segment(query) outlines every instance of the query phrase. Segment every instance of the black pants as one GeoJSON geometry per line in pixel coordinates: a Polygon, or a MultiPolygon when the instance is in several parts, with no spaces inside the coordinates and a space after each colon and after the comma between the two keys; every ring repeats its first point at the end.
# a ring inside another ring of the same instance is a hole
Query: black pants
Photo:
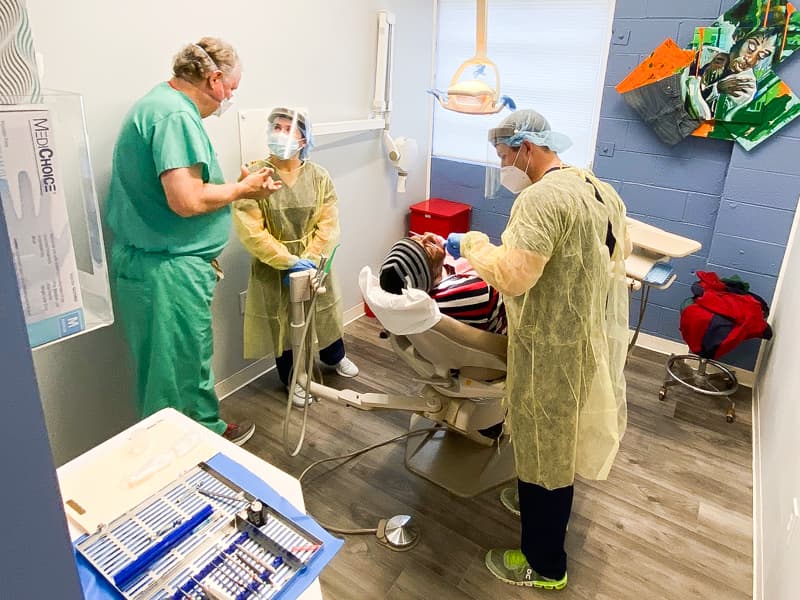
{"type": "MultiPolygon", "coordinates": [[[[335,365],[345,357],[345,349],[343,340],[340,338],[327,347],[320,350],[320,358],[322,362],[328,365],[335,365]]],[[[284,385],[288,385],[291,375],[291,371],[293,364],[293,354],[291,350],[287,350],[281,355],[276,357],[275,361],[280,380],[284,385]]]]}
{"type": "Polygon", "coordinates": [[[565,575],[567,558],[564,546],[567,526],[571,513],[574,489],[573,485],[552,490],[530,483],[518,480],[521,527],[521,549],[533,569],[542,576],[554,579],[561,579],[565,575]]]}

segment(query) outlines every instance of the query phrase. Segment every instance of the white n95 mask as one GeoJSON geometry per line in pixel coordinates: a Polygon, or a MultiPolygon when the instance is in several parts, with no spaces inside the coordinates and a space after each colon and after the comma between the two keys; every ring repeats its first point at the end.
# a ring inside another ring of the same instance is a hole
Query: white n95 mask
{"type": "Polygon", "coordinates": [[[220,103],[216,110],[212,113],[214,116],[221,117],[233,104],[233,100],[232,96],[229,98],[224,98],[220,103]]]}
{"type": "MultiPolygon", "coordinates": [[[[501,184],[513,193],[519,193],[532,184],[532,181],[525,171],[516,166],[516,164],[521,148],[520,147],[514,160],[514,164],[510,166],[505,166],[501,168],[500,178],[501,184]]],[[[529,153],[526,170],[530,163],[531,156],[529,153]]]]}
{"type": "Polygon", "coordinates": [[[502,185],[513,193],[519,193],[531,185],[532,181],[525,171],[516,166],[506,166],[501,168],[500,179],[502,185]]]}
{"type": "Polygon", "coordinates": [[[273,155],[284,159],[292,157],[300,151],[300,145],[297,139],[284,132],[270,132],[268,136],[268,147],[273,155]]]}

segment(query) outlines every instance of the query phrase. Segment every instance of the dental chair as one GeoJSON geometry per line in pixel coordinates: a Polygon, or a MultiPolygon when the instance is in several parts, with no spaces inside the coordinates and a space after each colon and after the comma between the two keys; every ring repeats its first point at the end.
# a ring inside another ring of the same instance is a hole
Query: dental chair
{"type": "MultiPolygon", "coordinates": [[[[419,375],[418,381],[424,382],[423,396],[440,398],[441,410],[412,414],[409,427],[411,431],[438,425],[443,431],[407,439],[405,463],[409,470],[462,497],[471,497],[504,483],[516,477],[513,453],[507,434],[494,441],[477,431],[503,422],[505,413],[501,403],[505,385],[507,337],[473,328],[443,314],[440,320],[424,332],[402,335],[389,331],[390,343],[399,357],[419,375]]],[[[366,300],[380,322],[379,312],[366,300]]]]}
{"type": "MultiPolygon", "coordinates": [[[[506,431],[495,440],[478,432],[503,422],[506,414],[502,404],[505,383],[507,338],[471,327],[440,313],[436,304],[427,294],[419,290],[405,290],[402,295],[389,294],[381,289],[368,266],[359,275],[359,284],[365,301],[389,335],[389,343],[400,359],[418,375],[415,379],[424,385],[417,396],[355,392],[324,386],[301,376],[299,381],[316,398],[368,410],[379,408],[411,411],[409,432],[433,428],[437,430],[411,436],[406,440],[405,464],[409,470],[460,497],[470,498],[516,478],[513,450],[506,431]]],[[[292,275],[293,331],[298,329],[304,312],[298,307],[310,300],[309,288],[314,289],[314,274],[308,271],[292,275]]],[[[294,349],[297,358],[300,339],[294,349]]]]}

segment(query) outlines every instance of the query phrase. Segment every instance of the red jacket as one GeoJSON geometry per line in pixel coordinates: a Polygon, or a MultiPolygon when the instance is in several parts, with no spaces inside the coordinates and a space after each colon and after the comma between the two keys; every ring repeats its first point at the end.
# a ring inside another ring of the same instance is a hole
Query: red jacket
{"type": "Polygon", "coordinates": [[[692,285],[693,303],[682,310],[680,320],[680,332],[692,352],[704,358],[718,358],[734,349],[744,340],[758,337],[769,340],[772,336],[772,331],[765,319],[768,314],[768,306],[759,296],[749,293],[732,281],[727,283],[721,280],[715,272],[696,271],[699,280],[692,285]]]}

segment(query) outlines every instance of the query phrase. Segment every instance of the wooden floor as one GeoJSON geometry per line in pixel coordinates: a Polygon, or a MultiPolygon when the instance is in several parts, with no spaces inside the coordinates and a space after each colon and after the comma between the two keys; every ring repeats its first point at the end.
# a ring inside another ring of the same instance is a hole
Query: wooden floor
{"type": "MultiPolygon", "coordinates": [[[[749,389],[738,392],[736,423],[725,423],[725,402],[696,397],[672,387],[664,403],[656,399],[663,371],[663,356],[637,349],[627,366],[629,427],[608,482],[577,482],[573,513],[567,538],[569,585],[563,592],[547,592],[511,586],[496,580],[484,567],[484,555],[490,547],[519,547],[519,521],[501,506],[496,489],[470,500],[460,499],[407,471],[403,464],[404,442],[383,447],[334,468],[330,462],[311,472],[303,483],[306,507],[311,515],[338,527],[375,527],[379,518],[405,513],[414,516],[422,532],[421,542],[409,552],[394,552],[381,546],[372,535],[351,537],[320,577],[325,600],[356,599],[507,599],[548,597],[601,600],[726,599],[752,598],[752,520],[751,417],[749,389]]],[[[274,370],[222,402],[223,416],[232,419],[250,418],[257,423],[257,431],[245,448],[296,477],[314,460],[345,453],[405,433],[409,417],[397,411],[366,412],[325,403],[312,405],[305,445],[300,455],[290,459],[282,447],[282,425],[285,396],[274,370]]],[[[397,360],[373,321],[364,318],[347,326],[347,354],[359,365],[362,375],[350,381],[328,373],[326,384],[361,391],[416,392],[422,386],[411,381],[412,372],[397,360]]]]}

